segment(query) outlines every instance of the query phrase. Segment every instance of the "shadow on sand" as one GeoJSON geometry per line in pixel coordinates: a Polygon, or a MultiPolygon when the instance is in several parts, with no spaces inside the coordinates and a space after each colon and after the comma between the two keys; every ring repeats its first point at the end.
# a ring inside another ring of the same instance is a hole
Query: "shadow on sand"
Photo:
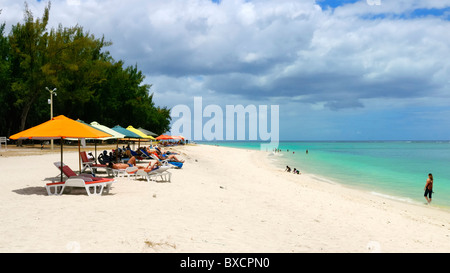
{"type": "Polygon", "coordinates": [[[41,187],[30,187],[19,189],[13,190],[13,192],[22,195],[37,195],[46,196],[47,194],[46,188],[43,186],[41,187]]]}

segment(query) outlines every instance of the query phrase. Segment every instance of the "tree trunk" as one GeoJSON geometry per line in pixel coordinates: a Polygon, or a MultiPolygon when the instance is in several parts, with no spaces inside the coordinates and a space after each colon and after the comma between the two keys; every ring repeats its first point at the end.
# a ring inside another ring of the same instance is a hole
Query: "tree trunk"
{"type": "MultiPolygon", "coordinates": [[[[21,114],[20,119],[20,123],[19,132],[25,130],[25,126],[27,117],[30,109],[37,96],[35,96],[27,103],[26,103],[21,114]]],[[[17,143],[17,146],[22,146],[22,141],[20,138],[17,143]]]]}

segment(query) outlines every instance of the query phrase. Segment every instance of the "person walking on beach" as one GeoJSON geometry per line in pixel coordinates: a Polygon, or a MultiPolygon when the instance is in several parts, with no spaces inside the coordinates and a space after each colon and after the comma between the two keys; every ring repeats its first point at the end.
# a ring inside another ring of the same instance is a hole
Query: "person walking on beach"
{"type": "Polygon", "coordinates": [[[431,203],[432,199],[433,180],[433,176],[430,172],[428,175],[428,177],[424,190],[425,191],[424,196],[428,203],[429,204],[431,203]]]}

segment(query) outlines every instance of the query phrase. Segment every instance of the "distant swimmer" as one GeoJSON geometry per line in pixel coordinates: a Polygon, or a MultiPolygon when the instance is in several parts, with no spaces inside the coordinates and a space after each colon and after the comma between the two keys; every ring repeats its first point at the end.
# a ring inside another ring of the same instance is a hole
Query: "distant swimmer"
{"type": "Polygon", "coordinates": [[[433,186],[433,175],[430,173],[429,172],[428,177],[424,190],[425,191],[424,196],[428,203],[429,204],[430,204],[432,200],[433,186]]]}
{"type": "Polygon", "coordinates": [[[295,168],[294,169],[292,173],[297,174],[301,174],[299,170],[295,168]]]}
{"type": "Polygon", "coordinates": [[[306,151],[306,154],[308,154],[308,148],[306,151]]]}

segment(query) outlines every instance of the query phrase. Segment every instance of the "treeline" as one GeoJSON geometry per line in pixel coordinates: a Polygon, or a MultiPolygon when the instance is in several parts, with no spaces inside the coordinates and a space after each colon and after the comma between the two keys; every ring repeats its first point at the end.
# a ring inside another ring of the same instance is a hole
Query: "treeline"
{"type": "Polygon", "coordinates": [[[64,115],[73,119],[80,119],[87,122],[96,121],[111,128],[115,125],[141,127],[159,134],[168,130],[170,123],[170,108],[154,106],[153,95],[149,93],[151,86],[143,83],[145,77],[136,66],[125,66],[123,61],[115,61],[104,48],[112,44],[103,38],[97,38],[79,26],[54,28],[47,30],[50,8],[50,3],[46,7],[42,18],[35,19],[27,4],[25,5],[23,22],[13,25],[9,34],[5,34],[5,23],[0,25],[0,136],[8,136],[46,121],[50,119],[50,106],[48,102],[50,95],[46,88],[52,89],[57,88],[57,96],[53,96],[53,116],[64,115]]]}

